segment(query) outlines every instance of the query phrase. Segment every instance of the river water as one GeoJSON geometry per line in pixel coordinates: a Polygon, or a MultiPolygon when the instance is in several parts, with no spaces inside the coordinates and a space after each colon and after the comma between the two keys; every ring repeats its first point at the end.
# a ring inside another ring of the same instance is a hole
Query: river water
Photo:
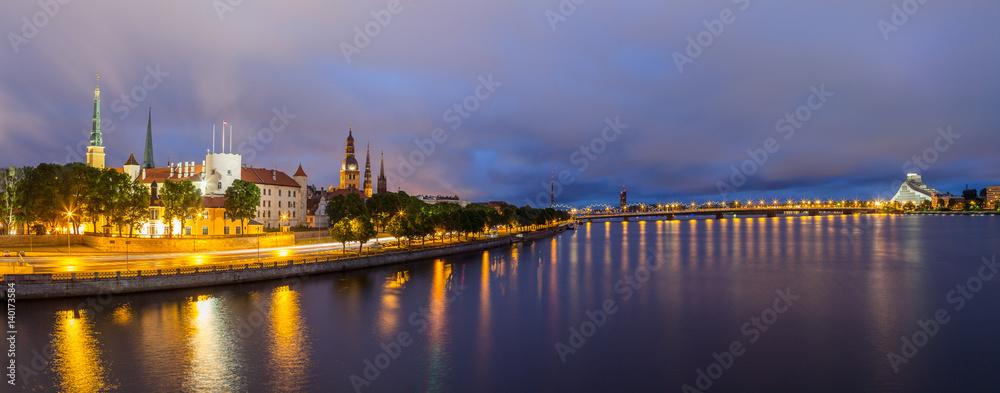
{"type": "Polygon", "coordinates": [[[373,269],[249,284],[102,297],[18,302],[16,344],[19,369],[15,391],[124,392],[198,391],[525,392],[582,391],[627,392],[1000,392],[1000,285],[988,263],[1000,249],[1000,217],[822,216],[592,223],[552,238],[490,251],[373,269]]]}

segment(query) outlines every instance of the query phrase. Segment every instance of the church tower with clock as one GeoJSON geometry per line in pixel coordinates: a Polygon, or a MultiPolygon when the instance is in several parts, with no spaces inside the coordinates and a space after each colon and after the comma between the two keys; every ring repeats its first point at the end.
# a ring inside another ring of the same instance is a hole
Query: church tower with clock
{"type": "Polygon", "coordinates": [[[352,134],[352,130],[349,127],[349,134],[346,141],[346,149],[345,156],[340,173],[340,189],[359,189],[360,183],[360,170],[355,155],[354,139],[352,134]]]}

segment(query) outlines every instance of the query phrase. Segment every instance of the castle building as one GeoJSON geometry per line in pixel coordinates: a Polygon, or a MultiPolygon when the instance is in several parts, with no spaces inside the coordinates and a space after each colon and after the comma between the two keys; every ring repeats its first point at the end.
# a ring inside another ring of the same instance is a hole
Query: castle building
{"type": "Polygon", "coordinates": [[[98,73],[97,78],[97,85],[94,91],[94,101],[92,123],[92,132],[89,140],[90,144],[87,148],[86,160],[88,166],[101,169],[105,168],[105,156],[100,125],[101,121],[100,116],[100,97],[99,80],[100,76],[98,73]]]}
{"type": "Polygon", "coordinates": [[[373,189],[372,188],[371,170],[370,151],[370,141],[366,150],[366,163],[364,177],[363,190],[366,197],[371,197],[373,189]]]}

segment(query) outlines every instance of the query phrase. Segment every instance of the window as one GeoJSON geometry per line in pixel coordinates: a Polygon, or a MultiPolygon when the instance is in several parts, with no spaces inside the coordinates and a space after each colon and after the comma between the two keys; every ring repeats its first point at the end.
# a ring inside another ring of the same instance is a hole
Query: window
{"type": "Polygon", "coordinates": [[[209,212],[208,210],[204,210],[202,213],[202,219],[206,219],[205,220],[209,219],[209,212]]]}
{"type": "Polygon", "coordinates": [[[192,235],[192,227],[188,226],[186,227],[185,228],[185,235],[192,235]]]}
{"type": "Polygon", "coordinates": [[[202,229],[202,235],[208,235],[208,228],[207,226],[203,226],[202,229]]]}
{"type": "MultiPolygon", "coordinates": [[[[279,209],[281,206],[281,202],[279,199],[278,204],[279,209]]],[[[280,194],[280,191],[279,192],[280,194]]]]}
{"type": "Polygon", "coordinates": [[[150,209],[151,219],[152,220],[154,221],[159,219],[159,213],[158,209],[154,208],[152,209],[150,209]]]}
{"type": "Polygon", "coordinates": [[[221,181],[217,183],[217,188],[221,190],[222,188],[222,183],[221,181]]]}
{"type": "Polygon", "coordinates": [[[242,227],[239,226],[235,227],[235,233],[236,235],[240,235],[241,233],[241,228],[242,227]]]}
{"type": "Polygon", "coordinates": [[[224,229],[224,234],[227,235],[229,234],[230,228],[229,226],[225,226],[224,229]]]}
{"type": "Polygon", "coordinates": [[[281,196],[281,191],[279,188],[278,192],[278,196],[281,196]]]}
{"type": "Polygon", "coordinates": [[[211,174],[211,175],[215,175],[216,174],[216,170],[214,169],[212,169],[211,174]]]}
{"type": "Polygon", "coordinates": [[[225,220],[229,220],[229,217],[228,212],[225,212],[224,217],[225,220]]]}
{"type": "Polygon", "coordinates": [[[231,170],[227,170],[227,175],[229,176],[233,175],[232,174],[231,170]]]}

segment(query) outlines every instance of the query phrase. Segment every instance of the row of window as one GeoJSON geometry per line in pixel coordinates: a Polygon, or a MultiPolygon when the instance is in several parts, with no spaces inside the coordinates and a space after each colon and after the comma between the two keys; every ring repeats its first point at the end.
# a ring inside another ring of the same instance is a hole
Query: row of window
{"type": "MultiPolygon", "coordinates": [[[[261,207],[271,207],[271,201],[269,201],[261,200],[261,207]]],[[[297,202],[293,201],[289,201],[287,204],[288,207],[293,207],[291,208],[297,207],[297,202]]],[[[281,208],[282,207],[281,202],[279,199],[278,203],[278,207],[281,208]]]]}
{"type": "MultiPolygon", "coordinates": [[[[263,189],[262,191],[262,195],[264,196],[268,196],[272,195],[272,193],[273,189],[263,189]]],[[[292,197],[296,197],[298,192],[294,190],[290,190],[287,194],[287,196],[292,197]]],[[[278,188],[278,197],[282,196],[282,190],[278,188]]]]}

